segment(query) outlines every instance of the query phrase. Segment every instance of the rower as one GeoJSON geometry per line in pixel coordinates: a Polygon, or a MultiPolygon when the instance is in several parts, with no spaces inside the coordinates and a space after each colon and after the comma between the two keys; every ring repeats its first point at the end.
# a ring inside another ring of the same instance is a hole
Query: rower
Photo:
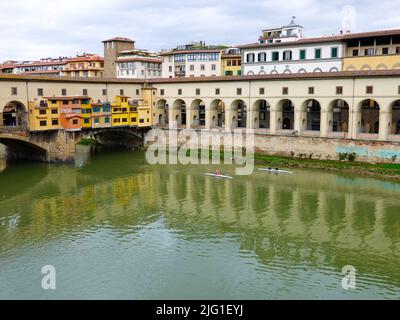
{"type": "Polygon", "coordinates": [[[217,169],[215,172],[216,177],[217,176],[220,176],[220,171],[217,169]]]}

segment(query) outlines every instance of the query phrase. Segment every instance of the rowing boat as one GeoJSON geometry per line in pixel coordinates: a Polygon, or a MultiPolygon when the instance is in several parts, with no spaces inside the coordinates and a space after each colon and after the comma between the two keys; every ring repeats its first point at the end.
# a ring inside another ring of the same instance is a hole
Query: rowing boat
{"type": "Polygon", "coordinates": [[[206,176],[210,176],[218,178],[231,179],[233,179],[233,177],[224,175],[219,175],[211,173],[205,173],[206,176]]]}
{"type": "Polygon", "coordinates": [[[281,174],[293,174],[293,172],[283,170],[267,168],[260,168],[259,171],[274,173],[281,174]]]}

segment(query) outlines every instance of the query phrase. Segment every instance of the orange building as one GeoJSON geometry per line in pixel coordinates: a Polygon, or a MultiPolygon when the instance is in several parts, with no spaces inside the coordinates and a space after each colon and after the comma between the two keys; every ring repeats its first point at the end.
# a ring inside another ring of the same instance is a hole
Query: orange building
{"type": "Polygon", "coordinates": [[[83,54],[85,55],[78,56],[74,58],[67,59],[66,64],[62,71],[61,75],[69,77],[103,77],[104,73],[104,58],[94,54],[83,54]]]}
{"type": "Polygon", "coordinates": [[[91,104],[91,98],[87,96],[66,96],[58,97],[52,96],[54,97],[48,97],[46,98],[52,106],[58,105],[61,111],[60,114],[60,123],[61,127],[67,131],[81,131],[83,123],[81,109],[91,104]]]}

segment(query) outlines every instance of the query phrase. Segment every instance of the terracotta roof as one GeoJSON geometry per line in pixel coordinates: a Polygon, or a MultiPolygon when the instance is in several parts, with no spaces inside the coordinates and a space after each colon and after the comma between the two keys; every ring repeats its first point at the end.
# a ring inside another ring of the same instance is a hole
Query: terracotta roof
{"type": "Polygon", "coordinates": [[[72,58],[67,59],[67,61],[68,63],[73,62],[78,62],[95,61],[104,61],[104,58],[100,56],[96,55],[87,55],[85,56],[80,56],[72,58]]]}
{"type": "Polygon", "coordinates": [[[155,62],[162,63],[162,59],[156,58],[133,57],[131,58],[117,58],[116,62],[132,62],[136,61],[151,62],[155,62]]]}
{"type": "Polygon", "coordinates": [[[50,100],[58,100],[56,101],[65,100],[84,100],[91,99],[91,97],[87,96],[51,96],[49,97],[44,97],[45,99],[50,100]]]}
{"type": "Polygon", "coordinates": [[[134,43],[135,41],[128,38],[122,37],[116,37],[106,40],[102,41],[103,43],[105,42],[118,41],[123,42],[127,42],[134,43]]]}
{"type": "Polygon", "coordinates": [[[356,39],[361,38],[375,37],[386,36],[393,36],[397,35],[400,36],[400,29],[394,29],[392,30],[386,30],[369,32],[355,33],[347,33],[336,35],[320,37],[310,38],[304,38],[299,40],[291,41],[280,43],[266,43],[262,44],[258,43],[254,43],[242,45],[237,46],[242,49],[250,48],[271,47],[290,46],[302,44],[316,43],[329,42],[337,42],[356,39]]]}
{"type": "Polygon", "coordinates": [[[177,54],[181,54],[200,53],[217,53],[222,51],[225,49],[196,49],[192,50],[179,50],[163,52],[159,52],[160,56],[173,55],[177,54]]]}

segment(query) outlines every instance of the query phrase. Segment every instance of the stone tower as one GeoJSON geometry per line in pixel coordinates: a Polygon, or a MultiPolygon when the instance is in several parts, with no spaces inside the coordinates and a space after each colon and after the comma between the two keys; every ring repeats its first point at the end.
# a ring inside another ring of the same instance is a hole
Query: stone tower
{"type": "Polygon", "coordinates": [[[118,37],[102,41],[104,44],[104,77],[111,78],[116,78],[116,60],[120,52],[124,51],[133,50],[135,49],[135,41],[127,38],[118,37]]]}

